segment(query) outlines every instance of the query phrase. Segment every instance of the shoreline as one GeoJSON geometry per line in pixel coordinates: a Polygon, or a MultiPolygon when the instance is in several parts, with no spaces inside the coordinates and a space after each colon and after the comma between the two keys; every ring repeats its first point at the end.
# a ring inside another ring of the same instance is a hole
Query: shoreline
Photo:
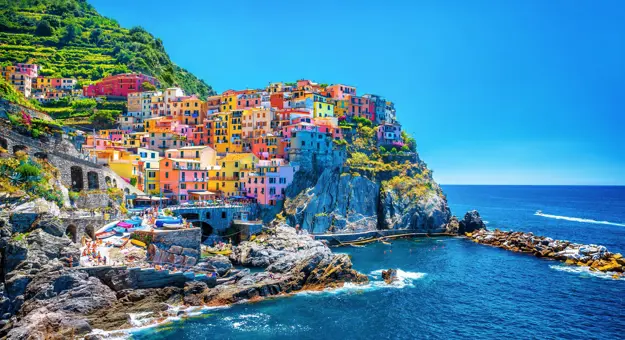
{"type": "MultiPolygon", "coordinates": [[[[303,295],[315,292],[318,293],[330,293],[340,291],[348,284],[353,285],[353,288],[357,290],[358,288],[367,289],[370,282],[362,283],[343,282],[339,285],[331,287],[321,287],[313,286],[293,292],[283,292],[273,295],[264,297],[258,296],[250,299],[246,299],[226,304],[208,304],[200,306],[172,305],[162,313],[169,313],[171,315],[154,317],[154,321],[139,325],[132,325],[128,328],[123,328],[114,330],[94,329],[89,333],[84,336],[85,338],[91,335],[101,336],[105,336],[105,339],[116,339],[119,337],[126,339],[136,332],[175,323],[175,322],[194,317],[199,317],[205,314],[209,311],[218,310],[224,310],[236,305],[252,304],[275,299],[281,299],[303,295]]],[[[141,318],[134,319],[133,317],[142,313],[144,317],[158,312],[139,312],[137,313],[128,313],[128,318],[135,322],[141,322],[141,318]]]]}

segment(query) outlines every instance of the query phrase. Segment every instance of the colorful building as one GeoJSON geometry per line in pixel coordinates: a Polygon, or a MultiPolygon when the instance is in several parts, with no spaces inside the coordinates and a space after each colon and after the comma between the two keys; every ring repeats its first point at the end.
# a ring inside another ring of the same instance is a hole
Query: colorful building
{"type": "Polygon", "coordinates": [[[354,87],[341,84],[335,84],[330,86],[329,86],[325,89],[330,96],[330,97],[336,100],[344,100],[350,98],[348,97],[356,96],[356,88],[354,87]]]}
{"type": "Polygon", "coordinates": [[[246,192],[243,184],[239,182],[245,175],[245,173],[253,171],[253,165],[258,162],[258,158],[251,153],[230,153],[225,156],[217,160],[217,166],[209,171],[209,191],[218,192],[225,197],[240,196],[244,196],[246,192]]]}
{"type": "Polygon", "coordinates": [[[194,199],[194,194],[202,193],[206,191],[208,184],[207,182],[209,169],[202,168],[199,160],[183,158],[170,158],[164,157],[159,162],[159,184],[160,192],[163,196],[167,197],[176,202],[184,202],[194,199]]]}
{"type": "Polygon", "coordinates": [[[22,93],[27,98],[31,96],[33,77],[29,76],[33,72],[28,72],[22,73],[21,71],[22,69],[16,66],[2,66],[1,71],[2,77],[9,83],[18,91],[22,93]]]}
{"type": "Polygon", "coordinates": [[[125,74],[121,74],[108,76],[93,84],[83,87],[83,95],[87,97],[104,96],[123,97],[127,97],[129,93],[139,92],[144,91],[142,84],[147,81],[158,88],[159,84],[156,78],[142,74],[136,73],[127,73],[125,74]]]}
{"type": "Polygon", "coordinates": [[[290,185],[293,180],[294,174],[297,169],[288,164],[284,159],[273,159],[269,160],[261,160],[255,165],[252,172],[245,173],[241,181],[245,190],[245,196],[256,199],[257,203],[263,205],[276,205],[277,202],[285,199],[286,188],[290,185]]]}
{"type": "Polygon", "coordinates": [[[401,134],[401,125],[397,123],[383,123],[377,127],[377,135],[378,145],[390,146],[400,148],[403,146],[403,142],[401,134]]]}

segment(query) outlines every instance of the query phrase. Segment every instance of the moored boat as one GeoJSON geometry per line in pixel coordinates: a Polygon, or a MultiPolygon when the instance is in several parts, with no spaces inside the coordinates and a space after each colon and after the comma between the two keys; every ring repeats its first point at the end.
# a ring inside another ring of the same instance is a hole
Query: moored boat
{"type": "Polygon", "coordinates": [[[96,238],[99,239],[104,239],[112,236],[116,234],[116,232],[114,231],[111,231],[107,232],[103,232],[96,234],[96,238]]]}

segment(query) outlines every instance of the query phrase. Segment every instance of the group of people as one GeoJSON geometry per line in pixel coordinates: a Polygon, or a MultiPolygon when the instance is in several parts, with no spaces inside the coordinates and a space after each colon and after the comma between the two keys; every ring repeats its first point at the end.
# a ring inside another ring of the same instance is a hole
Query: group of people
{"type": "Polygon", "coordinates": [[[95,265],[107,265],[107,256],[102,256],[100,252],[97,248],[102,245],[102,240],[96,240],[94,241],[84,241],[85,248],[82,253],[82,257],[87,257],[89,262],[95,265]]]}

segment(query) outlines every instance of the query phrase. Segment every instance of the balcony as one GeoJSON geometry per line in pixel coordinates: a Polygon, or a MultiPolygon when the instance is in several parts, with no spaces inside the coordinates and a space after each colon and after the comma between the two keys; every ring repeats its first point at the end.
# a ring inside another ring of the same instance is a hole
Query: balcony
{"type": "Polygon", "coordinates": [[[216,176],[212,176],[208,178],[210,179],[208,180],[221,181],[239,181],[240,179],[240,177],[228,177],[216,176]]]}

